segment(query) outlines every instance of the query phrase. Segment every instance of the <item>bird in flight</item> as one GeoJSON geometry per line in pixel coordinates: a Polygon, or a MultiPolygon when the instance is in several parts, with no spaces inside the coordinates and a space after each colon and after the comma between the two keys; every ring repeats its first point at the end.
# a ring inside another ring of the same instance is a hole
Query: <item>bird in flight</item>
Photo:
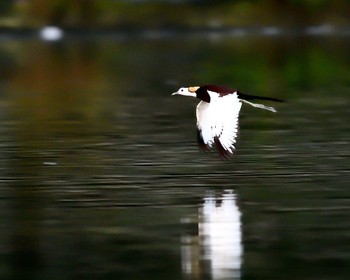
{"type": "Polygon", "coordinates": [[[274,98],[257,96],[244,94],[235,89],[231,89],[223,86],[209,85],[202,86],[182,87],[171,95],[181,95],[199,98],[201,100],[197,106],[196,110],[197,124],[197,138],[200,148],[205,151],[209,151],[214,144],[222,159],[228,159],[233,153],[238,131],[238,116],[243,102],[254,107],[264,109],[273,112],[277,111],[272,107],[257,103],[250,102],[253,100],[262,100],[279,102],[283,102],[282,100],[274,98]]]}

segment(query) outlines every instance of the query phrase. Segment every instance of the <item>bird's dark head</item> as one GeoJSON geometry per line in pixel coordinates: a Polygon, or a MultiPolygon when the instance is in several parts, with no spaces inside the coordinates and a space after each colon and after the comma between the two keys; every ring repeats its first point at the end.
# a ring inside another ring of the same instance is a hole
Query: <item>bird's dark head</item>
{"type": "Polygon", "coordinates": [[[195,87],[181,87],[178,91],[173,93],[172,95],[181,95],[186,96],[197,97],[196,91],[200,88],[197,86],[193,86],[195,87]]]}

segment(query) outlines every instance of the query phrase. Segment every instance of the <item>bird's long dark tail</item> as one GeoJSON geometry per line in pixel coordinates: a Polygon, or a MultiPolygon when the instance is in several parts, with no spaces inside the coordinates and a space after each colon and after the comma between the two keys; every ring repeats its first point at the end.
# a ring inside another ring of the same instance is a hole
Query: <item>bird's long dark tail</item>
{"type": "Polygon", "coordinates": [[[264,100],[278,102],[283,102],[285,101],[280,99],[269,97],[265,97],[259,96],[249,95],[239,92],[237,92],[238,96],[238,98],[244,100],[248,101],[253,100],[264,100]]]}

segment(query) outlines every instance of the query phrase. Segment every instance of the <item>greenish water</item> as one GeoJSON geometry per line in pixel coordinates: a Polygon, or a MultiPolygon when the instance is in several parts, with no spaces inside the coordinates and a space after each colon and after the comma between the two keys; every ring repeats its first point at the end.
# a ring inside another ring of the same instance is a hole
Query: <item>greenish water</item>
{"type": "Polygon", "coordinates": [[[349,121],[350,55],[347,37],[233,36],[214,36],[206,34],[191,36],[178,34],[173,36],[109,36],[101,38],[72,38],[55,43],[46,43],[35,39],[3,40],[0,49],[0,148],[0,279],[102,279],[106,278],[137,279],[349,279],[350,235],[349,156],[350,128],[349,121]],[[286,103],[276,104],[277,114],[243,106],[240,119],[240,133],[235,157],[230,161],[221,161],[216,153],[201,153],[196,146],[195,111],[197,100],[170,96],[179,86],[215,83],[240,88],[242,92],[285,99],[286,103]]]}

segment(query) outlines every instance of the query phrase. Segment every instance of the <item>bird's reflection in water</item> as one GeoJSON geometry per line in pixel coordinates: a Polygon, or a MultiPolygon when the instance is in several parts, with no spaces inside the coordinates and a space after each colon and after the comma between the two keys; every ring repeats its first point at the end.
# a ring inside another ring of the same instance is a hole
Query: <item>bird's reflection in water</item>
{"type": "Polygon", "coordinates": [[[198,215],[198,231],[197,236],[184,236],[182,240],[182,262],[183,272],[192,278],[200,279],[205,275],[210,276],[209,278],[217,280],[228,279],[240,279],[240,273],[242,261],[243,248],[242,243],[241,214],[236,202],[236,196],[232,190],[224,190],[218,197],[213,193],[209,193],[204,199],[203,205],[199,208],[198,215]]]}

